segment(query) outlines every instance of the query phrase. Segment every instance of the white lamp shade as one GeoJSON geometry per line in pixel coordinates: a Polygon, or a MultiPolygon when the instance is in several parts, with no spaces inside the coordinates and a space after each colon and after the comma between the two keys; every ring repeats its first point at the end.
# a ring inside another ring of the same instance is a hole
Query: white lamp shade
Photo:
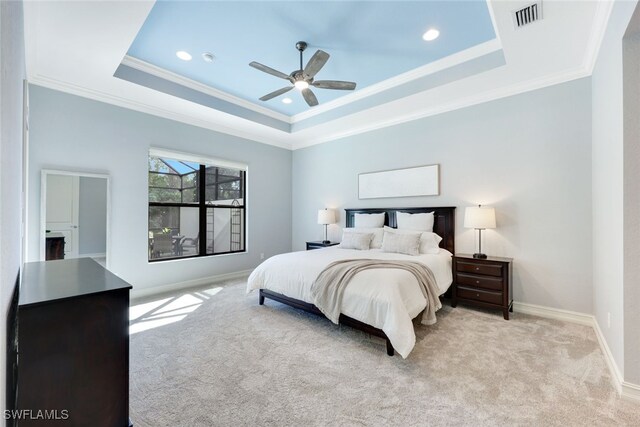
{"type": "Polygon", "coordinates": [[[327,209],[323,209],[318,211],[318,224],[326,225],[335,223],[335,213],[333,210],[327,209]]]}
{"type": "Polygon", "coordinates": [[[494,208],[487,208],[477,206],[479,207],[468,207],[465,209],[464,226],[465,228],[484,229],[492,228],[496,228],[495,212],[494,208]]]}

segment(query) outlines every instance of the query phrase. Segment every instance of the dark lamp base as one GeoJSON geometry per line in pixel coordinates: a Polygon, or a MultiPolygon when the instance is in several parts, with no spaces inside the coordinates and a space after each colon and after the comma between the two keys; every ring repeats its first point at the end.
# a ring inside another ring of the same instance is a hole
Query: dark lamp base
{"type": "Polygon", "coordinates": [[[480,259],[486,259],[487,257],[487,255],[482,253],[474,253],[473,256],[473,258],[480,259]]]}
{"type": "Polygon", "coordinates": [[[328,240],[324,240],[323,239],[322,244],[328,244],[332,242],[328,240]]]}

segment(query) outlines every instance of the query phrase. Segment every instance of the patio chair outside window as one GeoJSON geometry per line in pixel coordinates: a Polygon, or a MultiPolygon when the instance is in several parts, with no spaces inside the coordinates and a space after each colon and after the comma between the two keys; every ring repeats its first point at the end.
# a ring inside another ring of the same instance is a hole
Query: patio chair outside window
{"type": "Polygon", "coordinates": [[[199,233],[193,238],[186,237],[182,240],[181,245],[182,249],[182,253],[186,255],[192,254],[196,254],[198,253],[199,241],[199,233]]]}
{"type": "Polygon", "coordinates": [[[159,258],[164,257],[173,256],[174,252],[173,241],[172,237],[168,234],[155,234],[153,241],[153,258],[159,258]]]}

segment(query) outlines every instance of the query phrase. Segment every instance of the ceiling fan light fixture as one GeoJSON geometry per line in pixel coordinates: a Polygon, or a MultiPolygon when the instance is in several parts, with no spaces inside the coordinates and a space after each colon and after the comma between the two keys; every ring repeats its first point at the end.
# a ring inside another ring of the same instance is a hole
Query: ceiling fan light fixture
{"type": "Polygon", "coordinates": [[[282,99],[282,102],[285,104],[291,104],[293,102],[292,99],[287,97],[287,98],[282,99]]]}
{"type": "Polygon", "coordinates": [[[422,35],[423,40],[428,41],[432,41],[439,37],[440,33],[439,30],[438,30],[434,28],[430,28],[422,35]]]}
{"type": "Polygon", "coordinates": [[[303,90],[309,88],[309,84],[307,81],[303,80],[299,80],[295,81],[294,85],[297,89],[302,91],[303,90]]]}

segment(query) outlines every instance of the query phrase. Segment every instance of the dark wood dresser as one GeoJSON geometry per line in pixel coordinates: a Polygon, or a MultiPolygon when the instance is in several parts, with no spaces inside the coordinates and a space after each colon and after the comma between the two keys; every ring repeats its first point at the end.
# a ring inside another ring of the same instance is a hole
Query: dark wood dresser
{"type": "Polygon", "coordinates": [[[61,233],[46,233],[45,260],[59,260],[64,259],[65,240],[65,236],[61,233]]]}
{"type": "Polygon", "coordinates": [[[7,361],[16,365],[15,384],[9,384],[8,394],[15,397],[13,402],[8,402],[9,409],[31,410],[31,415],[25,419],[7,421],[8,425],[29,426],[61,425],[70,426],[129,426],[129,350],[128,317],[130,285],[117,277],[89,258],[25,263],[15,310],[17,328],[11,341],[15,345],[16,361],[7,361]],[[58,421],[33,418],[38,410],[55,410],[58,421]]]}
{"type": "Polygon", "coordinates": [[[456,254],[453,258],[453,276],[452,307],[456,307],[457,303],[461,302],[489,308],[501,309],[505,320],[509,320],[509,313],[512,309],[512,258],[488,257],[484,259],[474,258],[469,254],[456,254]]]}
{"type": "Polygon", "coordinates": [[[306,244],[306,250],[321,249],[321,248],[334,246],[340,244],[337,242],[324,243],[321,241],[307,241],[306,244]]]}

